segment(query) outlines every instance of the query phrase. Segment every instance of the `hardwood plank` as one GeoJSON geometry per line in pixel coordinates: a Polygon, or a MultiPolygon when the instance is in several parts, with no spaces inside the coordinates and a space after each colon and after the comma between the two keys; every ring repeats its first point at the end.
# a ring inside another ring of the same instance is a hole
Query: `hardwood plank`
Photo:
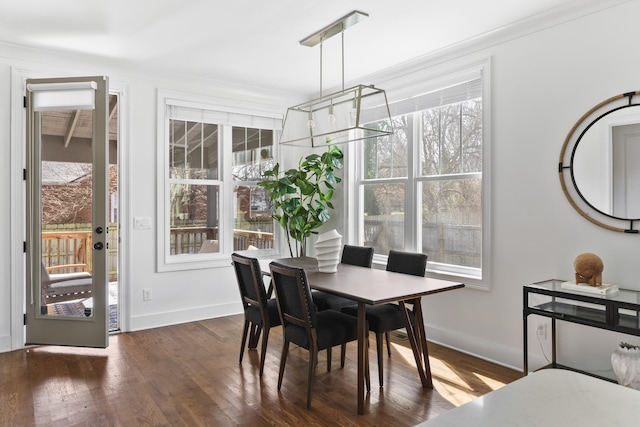
{"type": "MultiPolygon", "coordinates": [[[[372,391],[366,394],[364,415],[356,415],[357,346],[354,342],[348,345],[345,369],[339,369],[339,351],[334,351],[333,371],[326,371],[326,351],[320,354],[313,392],[312,409],[306,410],[307,351],[291,346],[281,393],[276,390],[282,339],[281,328],[272,328],[263,377],[258,377],[259,355],[257,350],[246,351],[243,363],[238,363],[243,316],[232,316],[136,332],[111,335],[109,349],[95,349],[41,346],[0,354],[0,425],[111,425],[124,426],[147,425],[227,425],[278,426],[315,425],[353,426],[368,425],[412,426],[521,377],[521,373],[430,343],[429,348],[434,390],[423,388],[407,341],[396,335],[392,336],[392,358],[385,357],[385,388],[378,388],[376,375],[372,375],[372,391]]],[[[374,346],[369,352],[371,373],[378,372],[374,346]]]]}

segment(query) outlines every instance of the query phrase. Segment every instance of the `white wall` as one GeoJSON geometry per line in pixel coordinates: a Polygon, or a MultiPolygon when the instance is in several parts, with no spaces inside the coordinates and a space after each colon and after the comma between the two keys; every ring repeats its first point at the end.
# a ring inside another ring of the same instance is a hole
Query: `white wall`
{"type": "MultiPolygon", "coordinates": [[[[635,282],[639,236],[614,233],[597,227],[579,216],[564,198],[558,179],[557,166],[562,142],[575,121],[592,106],[613,95],[639,89],[640,58],[634,54],[636,17],[640,15],[640,2],[630,1],[620,5],[548,28],[460,55],[460,49],[449,56],[454,61],[491,57],[492,101],[491,168],[487,175],[492,184],[492,275],[491,292],[467,289],[426,298],[424,306],[430,338],[513,367],[522,365],[522,285],[549,278],[572,278],[574,257],[583,252],[594,252],[604,260],[604,281],[640,290],[640,283],[635,282]]],[[[87,74],[105,73],[129,86],[131,172],[130,216],[148,216],[157,221],[155,212],[156,88],[163,88],[235,98],[252,94],[256,102],[285,106],[293,101],[283,94],[262,94],[242,88],[228,89],[215,82],[198,82],[139,75],[118,68],[112,64],[100,64],[88,59],[72,59],[8,49],[0,59],[0,97],[9,99],[11,66],[52,73],[87,74]]],[[[127,217],[130,243],[131,330],[141,329],[238,312],[237,291],[231,268],[159,274],[155,272],[155,232],[151,230],[133,230],[127,217]],[[142,302],[142,288],[153,288],[153,301],[142,302]]],[[[573,325],[562,325],[559,355],[563,362],[593,369],[609,369],[609,355],[620,339],[633,339],[573,325]]],[[[0,351],[11,350],[10,260],[6,244],[0,257],[0,351]]],[[[0,196],[7,200],[10,193],[8,142],[0,147],[0,166],[5,172],[0,178],[0,196]]],[[[10,141],[9,102],[0,103],[0,139],[10,141]]],[[[0,211],[0,239],[9,242],[9,212],[6,204],[0,211]]],[[[533,337],[530,343],[532,369],[544,361],[533,337]]],[[[413,62],[427,68],[442,57],[413,62]]],[[[393,71],[404,72],[404,65],[393,71]]]]}
{"type": "MultiPolygon", "coordinates": [[[[131,318],[124,323],[130,331],[201,319],[222,316],[241,312],[235,277],[231,268],[205,269],[184,272],[156,273],[156,237],[155,226],[159,220],[156,214],[156,149],[164,144],[156,136],[157,109],[156,102],[158,88],[214,97],[218,106],[240,100],[259,104],[261,109],[283,113],[287,106],[300,101],[289,95],[248,87],[233,87],[214,80],[201,80],[168,76],[152,71],[147,75],[140,70],[132,70],[118,64],[106,63],[87,58],[78,58],[0,45],[0,94],[5,101],[0,106],[0,134],[3,142],[0,153],[0,166],[5,172],[0,179],[0,193],[4,200],[10,200],[12,181],[10,174],[11,145],[10,102],[12,74],[34,77],[48,77],[109,74],[111,85],[127,89],[121,103],[126,104],[130,113],[126,137],[130,158],[128,176],[127,197],[120,202],[128,204],[128,217],[122,218],[122,238],[128,242],[129,257],[119,266],[125,293],[129,302],[124,310],[131,313],[131,318]],[[133,229],[132,217],[151,217],[153,222],[153,229],[133,229]],[[151,288],[154,295],[152,301],[142,301],[143,288],[151,288]]],[[[21,347],[15,333],[11,335],[22,315],[23,285],[11,283],[11,269],[24,281],[24,274],[20,270],[20,254],[15,266],[11,265],[10,253],[22,253],[22,238],[11,243],[10,203],[5,203],[0,211],[0,235],[5,243],[0,259],[0,352],[21,347]]],[[[18,149],[24,143],[18,141],[18,149]]]]}
{"type": "MultiPolygon", "coordinates": [[[[426,298],[425,305],[429,336],[448,344],[515,367],[522,366],[522,285],[551,278],[572,279],[574,257],[583,252],[594,252],[604,260],[604,281],[640,290],[636,277],[639,236],[612,232],[596,227],[578,215],[569,204],[562,193],[557,170],[562,143],[573,124],[594,105],[612,96],[637,89],[640,58],[630,54],[634,48],[634,18],[640,11],[640,2],[628,2],[617,7],[507,42],[479,52],[492,57],[492,170],[488,171],[492,184],[492,257],[493,278],[490,292],[467,290],[426,298]]],[[[636,342],[633,337],[612,334],[574,325],[559,324],[559,357],[561,361],[578,367],[600,370],[610,369],[609,355],[622,338],[636,342]]],[[[530,334],[531,367],[535,368],[544,362],[534,334],[530,334]]],[[[535,325],[535,315],[529,318],[535,325]]],[[[548,345],[545,353],[550,357],[548,345]]]]}

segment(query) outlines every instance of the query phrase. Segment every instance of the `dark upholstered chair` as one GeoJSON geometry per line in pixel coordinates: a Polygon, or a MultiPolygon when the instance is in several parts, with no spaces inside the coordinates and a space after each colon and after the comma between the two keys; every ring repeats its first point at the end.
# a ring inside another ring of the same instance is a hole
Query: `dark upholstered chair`
{"type": "MultiPolygon", "coordinates": [[[[387,348],[388,356],[391,357],[391,349],[388,332],[399,329],[406,327],[405,326],[401,307],[396,304],[384,304],[376,306],[366,306],[366,317],[371,331],[375,332],[379,372],[379,381],[380,387],[383,387],[383,352],[382,348],[383,334],[387,342],[387,348]]],[[[390,250],[388,257],[386,270],[394,272],[424,277],[426,272],[427,254],[415,253],[390,250]]],[[[341,310],[348,315],[357,316],[357,307],[345,307],[341,310]]],[[[409,311],[410,318],[413,318],[413,312],[409,311]]],[[[391,282],[389,286],[394,286],[391,282]]]]}
{"type": "Polygon", "coordinates": [[[374,252],[374,247],[369,247],[348,245],[344,245],[341,260],[341,264],[346,264],[364,267],[371,268],[374,252]]]}
{"type": "Polygon", "coordinates": [[[234,253],[232,259],[243,306],[245,319],[239,359],[239,363],[242,362],[248,334],[249,336],[248,349],[255,349],[262,331],[262,341],[260,357],[260,377],[263,373],[267,346],[270,328],[281,324],[280,317],[278,313],[276,300],[267,295],[262,277],[262,273],[257,259],[234,253]]]}
{"type": "Polygon", "coordinates": [[[403,251],[390,250],[388,256],[386,270],[389,271],[423,277],[425,276],[427,263],[427,255],[422,253],[402,252],[403,251]]]}
{"type": "MultiPolygon", "coordinates": [[[[311,292],[305,271],[300,268],[289,267],[272,262],[270,268],[283,329],[284,344],[282,350],[278,382],[278,391],[281,387],[290,343],[291,342],[309,351],[308,379],[307,390],[307,409],[311,404],[311,393],[319,351],[327,349],[328,370],[330,372],[331,348],[341,344],[341,367],[344,367],[346,343],[357,340],[357,323],[356,318],[334,310],[318,311],[311,298],[311,292]]],[[[366,358],[366,367],[367,389],[371,388],[368,373],[368,358],[366,358]]]]}
{"type": "MultiPolygon", "coordinates": [[[[368,247],[348,245],[344,245],[341,259],[341,263],[369,268],[371,268],[374,251],[374,247],[368,247]]],[[[346,298],[320,291],[312,291],[313,300],[320,311],[330,309],[339,310],[344,307],[356,305],[354,301],[346,298]]]]}

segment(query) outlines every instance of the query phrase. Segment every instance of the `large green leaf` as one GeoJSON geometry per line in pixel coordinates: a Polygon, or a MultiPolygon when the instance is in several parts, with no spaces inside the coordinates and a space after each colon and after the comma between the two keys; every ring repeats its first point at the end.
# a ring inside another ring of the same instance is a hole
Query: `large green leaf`
{"type": "Polygon", "coordinates": [[[269,191],[275,211],[273,217],[287,233],[289,246],[291,248],[289,237],[297,241],[296,247],[304,253],[307,237],[313,234],[317,234],[317,229],[330,219],[330,214],[329,210],[334,208],[330,201],[334,193],[334,185],[341,182],[340,178],[335,175],[334,171],[342,168],[343,153],[337,146],[329,145],[327,151],[321,155],[313,153],[301,159],[297,169],[289,169],[284,172],[280,172],[280,165],[276,163],[272,169],[264,172],[263,177],[268,178],[257,184],[269,191]]]}

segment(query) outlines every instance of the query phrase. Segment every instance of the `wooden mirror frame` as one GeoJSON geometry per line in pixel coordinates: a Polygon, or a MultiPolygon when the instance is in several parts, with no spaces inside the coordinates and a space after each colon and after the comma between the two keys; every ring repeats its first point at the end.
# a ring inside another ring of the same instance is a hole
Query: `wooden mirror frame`
{"type": "Polygon", "coordinates": [[[573,126],[566,137],[561,150],[558,167],[559,177],[562,189],[571,206],[584,218],[596,225],[612,231],[634,234],[638,234],[638,230],[634,228],[634,222],[640,221],[640,219],[622,218],[606,213],[595,207],[582,195],[575,180],[573,172],[573,162],[576,149],[584,134],[597,122],[602,118],[615,111],[633,106],[640,106],[640,98],[638,103],[634,103],[634,96],[640,95],[640,91],[623,93],[607,99],[596,105],[584,114],[573,126]],[[567,181],[571,182],[569,186],[567,181]]]}

